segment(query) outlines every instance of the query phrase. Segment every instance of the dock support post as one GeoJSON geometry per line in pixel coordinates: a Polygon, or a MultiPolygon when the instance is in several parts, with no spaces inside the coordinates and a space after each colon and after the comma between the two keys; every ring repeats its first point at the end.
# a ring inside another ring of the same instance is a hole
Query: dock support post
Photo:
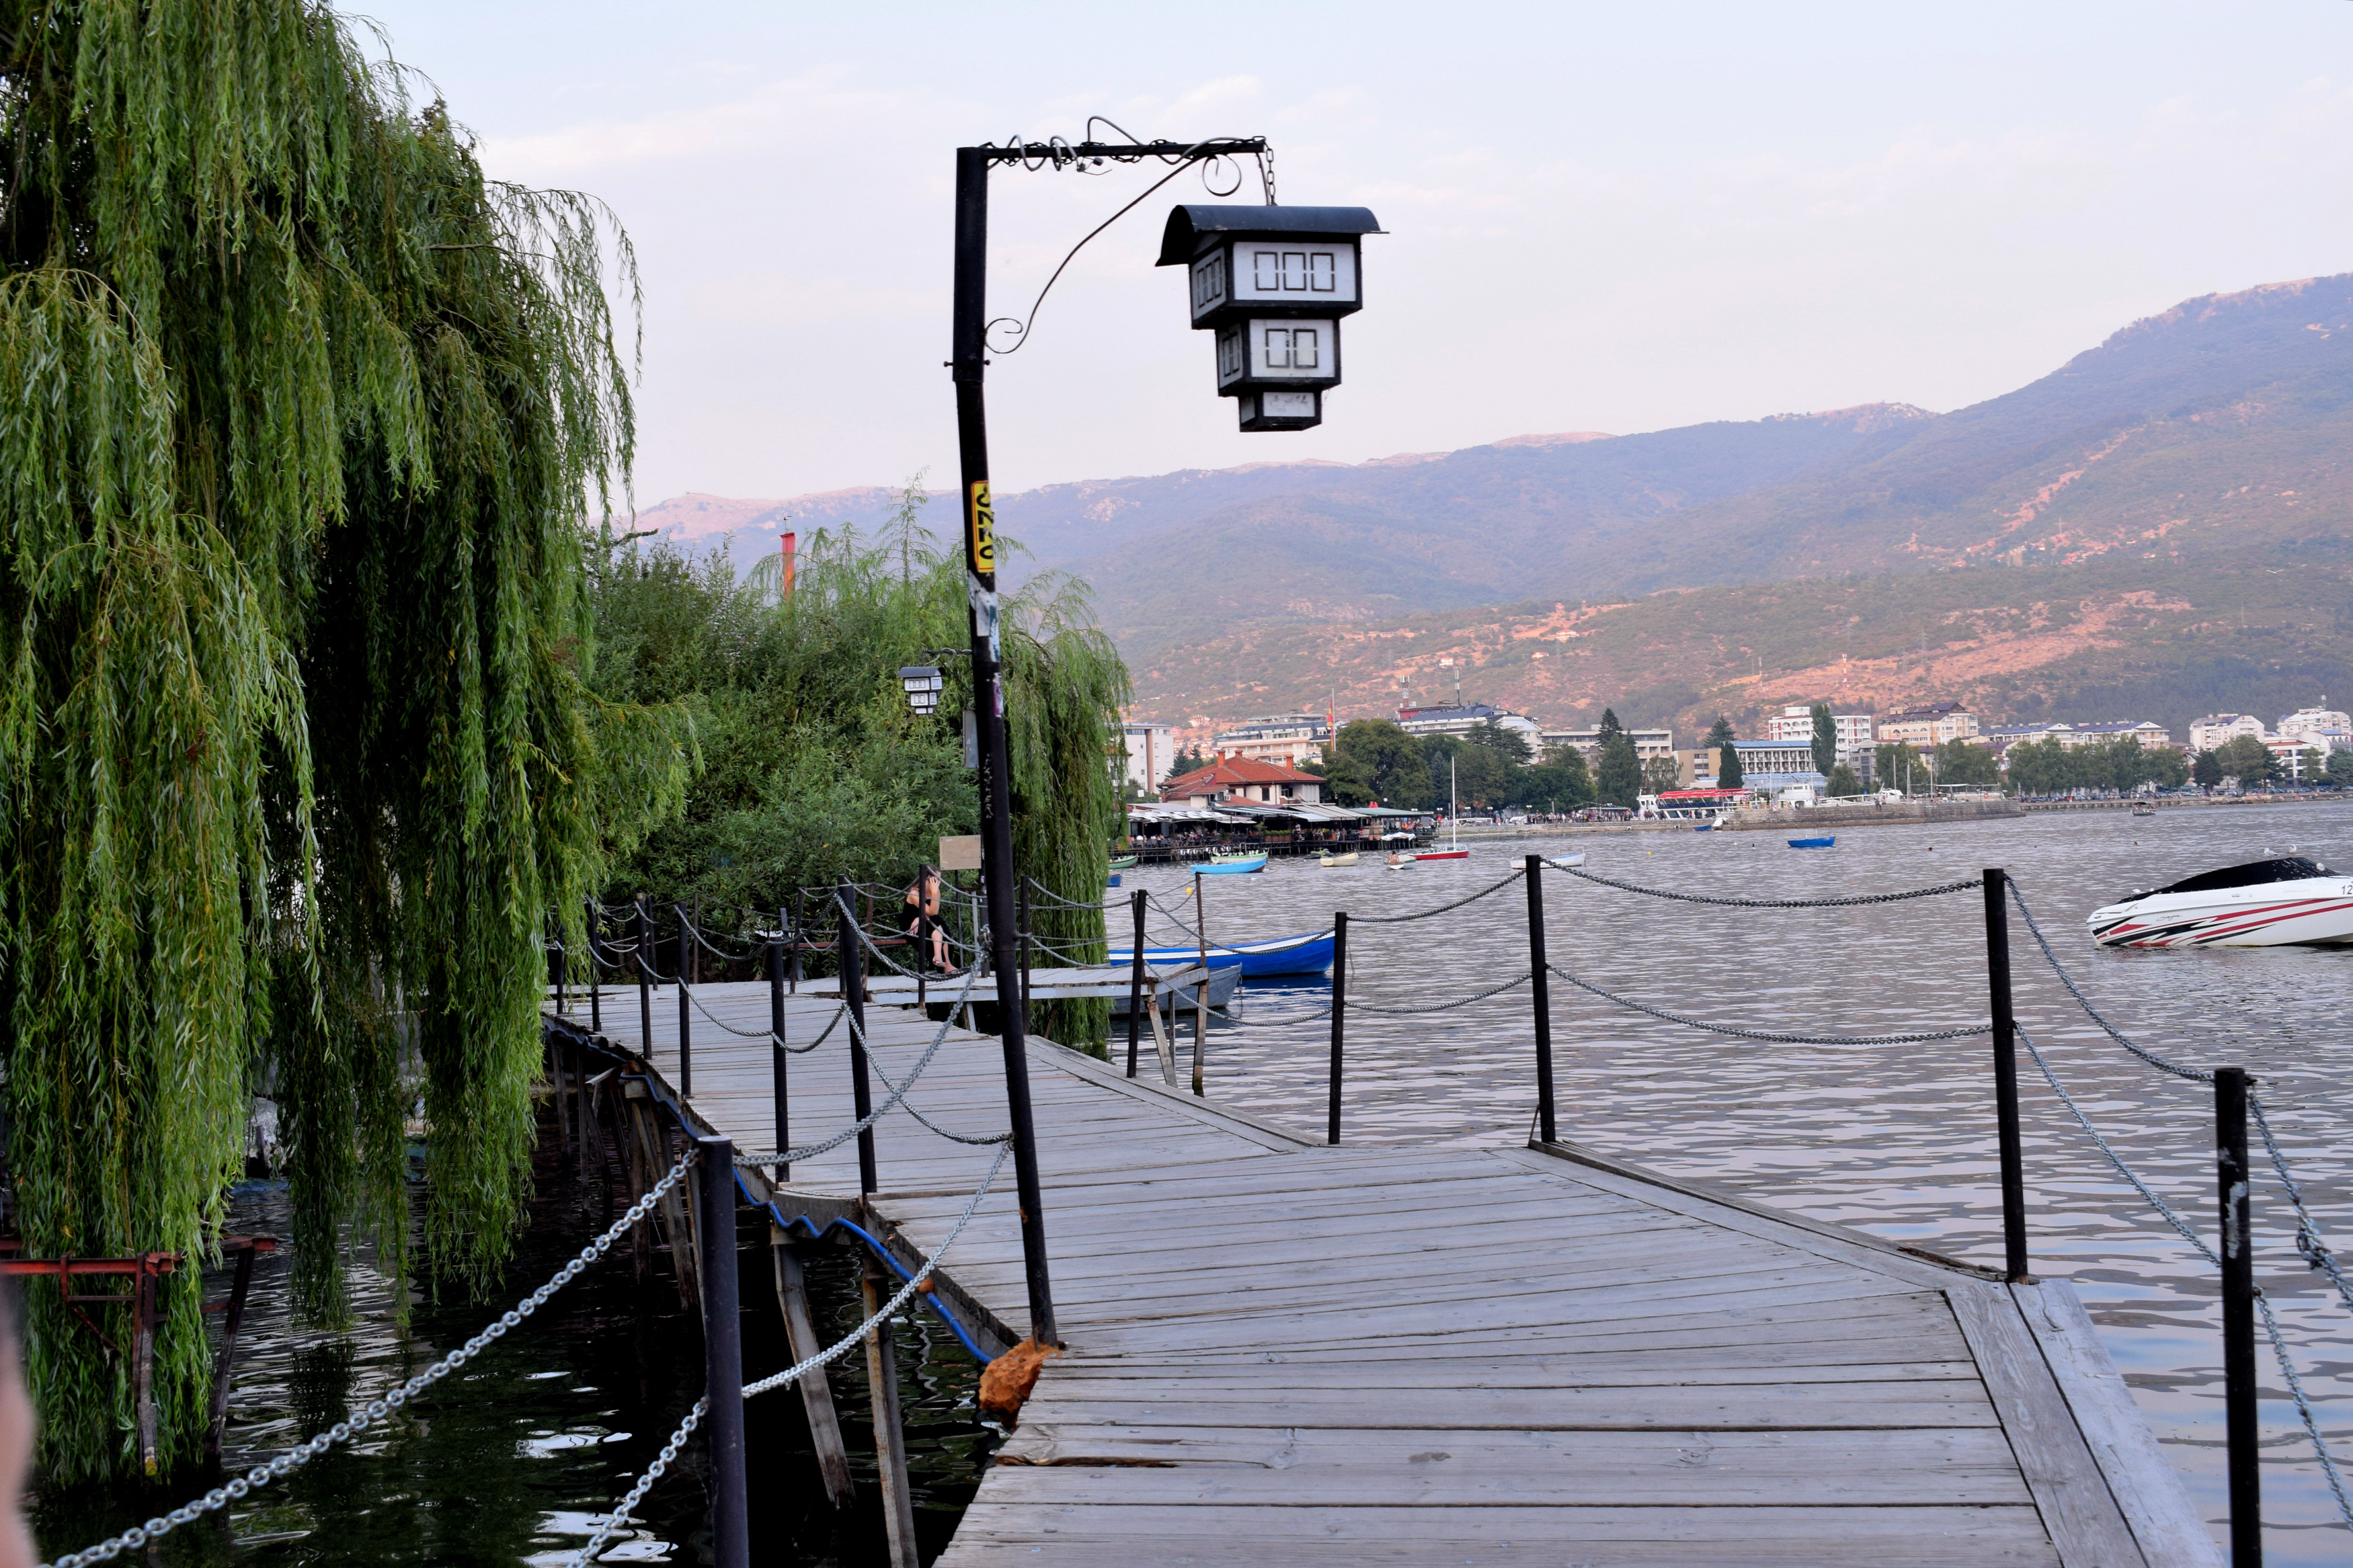
{"type": "Polygon", "coordinates": [[[1205,1097],[1205,1051],[1209,971],[1206,947],[1206,919],[1201,873],[1197,868],[1192,879],[1196,900],[1196,916],[1197,954],[1200,970],[1196,984],[1195,1028],[1193,1043],[1191,1089],[1195,1097],[1205,1097]]]}
{"type": "Polygon", "coordinates": [[[594,899],[586,900],[586,925],[588,968],[590,1019],[592,1034],[601,1034],[601,977],[599,973],[596,951],[599,911],[594,899]]]}
{"type": "MultiPolygon", "coordinates": [[[[855,1493],[826,1367],[819,1364],[797,1382],[828,1500],[838,1510],[854,1506],[855,1493]]],[[[786,1329],[789,1353],[795,1364],[815,1356],[824,1348],[814,1331],[801,1264],[791,1249],[786,1231],[772,1226],[770,1235],[780,1307],[786,1329]]]]}
{"type": "Polygon", "coordinates": [[[1529,853],[1525,861],[1528,912],[1528,941],[1531,963],[1539,1131],[1542,1142],[1556,1142],[1557,1134],[1548,983],[1549,975],[1541,876],[1544,861],[1540,854],[1529,853]]]}
{"type": "Polygon", "coordinates": [[[701,1138],[697,1165],[699,1265],[702,1277],[706,1371],[707,1428],[712,1476],[713,1560],[719,1568],[749,1568],[748,1523],[740,1311],[735,1219],[737,1194],[733,1141],[723,1138],[701,1138]]]}
{"type": "Polygon", "coordinates": [[[1131,1079],[1137,1077],[1139,1034],[1142,1018],[1145,958],[1145,913],[1147,891],[1140,887],[1131,895],[1134,926],[1130,1007],[1128,1011],[1128,1028],[1126,1076],[1131,1079]]]}
{"type": "Polygon", "coordinates": [[[151,1254],[140,1259],[134,1285],[132,1369],[135,1433],[142,1476],[151,1482],[160,1474],[158,1418],[153,1380],[154,1340],[158,1318],[156,1256],[151,1254]]]}
{"type": "Polygon", "coordinates": [[[2251,1240],[2250,1167],[2246,1108],[2248,1078],[2243,1068],[2221,1068],[2215,1072],[2217,1173],[2221,1212],[2221,1294],[2224,1343],[2228,1488],[2232,1568],[2261,1568],[2262,1541],[2254,1289],[2251,1240]]]}
{"type": "MultiPolygon", "coordinates": [[[[851,885],[845,877],[837,884],[838,938],[840,992],[850,1026],[849,1045],[855,1118],[862,1121],[871,1111],[865,1027],[862,962],[851,885]]],[[[873,1130],[870,1125],[857,1134],[861,1194],[873,1194],[878,1188],[873,1130]]]]}
{"type": "MultiPolygon", "coordinates": [[[[874,1323],[865,1345],[876,1447],[878,1478],[882,1486],[889,1561],[892,1568],[919,1568],[895,1364],[892,1321],[886,1317],[874,1323]]],[[[861,1294],[866,1316],[874,1317],[892,1294],[883,1268],[869,1248],[862,1248],[861,1294]]]]}
{"type": "Polygon", "coordinates": [[[1988,967],[1990,999],[2007,1278],[2013,1283],[2025,1282],[2030,1275],[2007,911],[2007,878],[2002,868],[1989,868],[1982,872],[1988,967]]]}
{"type": "Polygon", "coordinates": [[[650,1015],[651,956],[650,922],[644,898],[640,895],[636,900],[636,940],[633,956],[640,995],[641,1031],[638,1047],[650,1061],[653,1050],[650,1015]]]}
{"type": "Polygon", "coordinates": [[[1341,1140],[1347,921],[1346,911],[1337,911],[1335,916],[1327,1118],[1327,1144],[1337,1145],[1341,1140]]]}
{"type": "Polygon", "coordinates": [[[677,980],[679,990],[679,1026],[680,1095],[682,1100],[692,1099],[689,980],[693,956],[693,930],[686,907],[681,903],[674,903],[673,910],[680,925],[677,980]]]}
{"type": "Polygon", "coordinates": [[[222,1340],[215,1358],[214,1379],[209,1403],[207,1429],[204,1450],[206,1458],[218,1459],[224,1436],[236,1349],[252,1279],[256,1248],[249,1244],[237,1251],[230,1293],[224,1316],[222,1340]]]}
{"type": "MultiPolygon", "coordinates": [[[[786,1026],[784,980],[786,964],[785,946],[791,941],[783,909],[778,908],[778,941],[770,946],[768,956],[771,1005],[773,1120],[775,1146],[780,1152],[790,1148],[788,1124],[788,1059],[783,1042],[786,1026]]],[[[776,1180],[781,1184],[789,1178],[789,1164],[780,1161],[774,1168],[776,1180]]]]}
{"type": "Polygon", "coordinates": [[[1020,995],[1025,1025],[1030,1005],[1032,960],[1029,895],[1027,878],[1023,878],[1017,885],[1017,938],[1020,975],[1020,995]]]}

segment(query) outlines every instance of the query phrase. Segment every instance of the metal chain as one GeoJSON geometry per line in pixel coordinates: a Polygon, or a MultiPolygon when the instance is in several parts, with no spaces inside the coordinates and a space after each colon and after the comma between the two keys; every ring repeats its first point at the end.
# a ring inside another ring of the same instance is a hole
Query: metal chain
{"type": "Polygon", "coordinates": [[[1665,1020],[1721,1035],[1768,1043],[1834,1046],[1873,1046],[1925,1043],[1960,1038],[1990,1033],[1991,1023],[1930,1032],[1867,1036],[1813,1036],[1740,1029],[1676,1014],[1616,994],[1547,963],[1548,972],[1577,987],[1614,1004],[1665,1020]]]}
{"type": "Polygon", "coordinates": [[[2094,1007],[2057,957],[2012,879],[2009,880],[2010,894],[2042,952],[2062,984],[2087,1015],[2109,1037],[2137,1057],[2164,1071],[2189,1080],[2210,1083],[2215,1080],[2213,1071],[2174,1064],[2142,1047],[2121,1032],[2094,1007]]]}
{"type": "MultiPolygon", "coordinates": [[[[940,1049],[953,1026],[954,1010],[968,996],[974,973],[967,971],[964,988],[947,1005],[950,1016],[943,1021],[931,1044],[902,1083],[894,1087],[889,1097],[862,1118],[824,1142],[800,1148],[772,1152],[738,1152],[733,1163],[738,1166],[767,1166],[807,1160],[842,1145],[875,1124],[883,1115],[902,1102],[904,1093],[922,1076],[940,1049]]],[[[852,1018],[853,1037],[862,1044],[863,1036],[857,1020],[852,1018]]]]}
{"type": "Polygon", "coordinates": [[[2030,1035],[2022,1028],[2014,1028],[2015,1038],[2026,1047],[2032,1060],[2081,1127],[2120,1173],[2196,1251],[2207,1263],[2220,1268],[2221,1260],[2208,1243],[2139,1177],[2101,1134],[2059,1080],[2030,1035]]]}
{"type": "MultiPolygon", "coordinates": [[[[870,1046],[868,1053],[868,1065],[887,1089],[892,1089],[907,1112],[927,1129],[950,1141],[968,1145],[986,1146],[1009,1142],[1013,1136],[1011,1131],[983,1137],[973,1137],[953,1132],[931,1121],[911,1100],[904,1098],[906,1088],[912,1086],[913,1077],[903,1085],[894,1085],[874,1058],[870,1046]]],[[[852,1038],[865,1044],[862,1029],[854,1018],[852,1024],[852,1038]]]]}
{"type": "Polygon", "coordinates": [[[272,1482],[396,1412],[418,1394],[471,1360],[537,1311],[554,1294],[597,1260],[681,1179],[698,1152],[690,1147],[659,1182],[552,1278],[447,1357],[321,1434],[194,1500],[95,1546],[58,1559],[43,1568],[87,1568],[145,1545],[272,1482]]]}
{"type": "Polygon", "coordinates": [[[1515,869],[1500,881],[1450,903],[1410,914],[1397,916],[1351,916],[1351,924],[1376,924],[1404,923],[1428,918],[1454,910],[1489,896],[1517,880],[1525,873],[1520,869],[1515,869]]]}
{"type": "MultiPolygon", "coordinates": [[[[817,1048],[834,1026],[830,1023],[818,1039],[804,1047],[793,1047],[771,1029],[744,1030],[737,1028],[712,1014],[695,994],[696,987],[690,985],[681,988],[692,1005],[709,1023],[737,1037],[767,1040],[774,1046],[791,1054],[805,1054],[817,1048]]],[[[845,1003],[841,1011],[848,1010],[845,1003]]]]}
{"type": "Polygon", "coordinates": [[[707,1412],[708,1395],[699,1398],[688,1415],[665,1444],[651,1465],[622,1498],[573,1562],[572,1568],[584,1568],[604,1552],[617,1531],[680,1454],[687,1438],[707,1412]]]}
{"type": "Polygon", "coordinates": [[[1329,1016],[1333,1007],[1328,1004],[1322,1007],[1309,1012],[1265,1018],[1250,1016],[1229,1015],[1229,1023],[1237,1026],[1278,1026],[1313,1021],[1329,1016]]]}
{"type": "Polygon", "coordinates": [[[2266,1294],[2257,1286],[2253,1300],[2263,1317],[2276,1358],[2306,1431],[2338,1506],[2341,1520],[2353,1531],[2353,1506],[2328,1446],[2321,1432],[2288,1352],[2283,1333],[2266,1294]]]}
{"type": "Polygon", "coordinates": [[[1378,1016],[1412,1016],[1447,1011],[1487,999],[1532,980],[1534,972],[1530,971],[1469,996],[1428,1005],[1413,1006],[1384,1006],[1366,1001],[1351,999],[1351,1005],[1367,1013],[1378,1016]]]}
{"type": "Polygon", "coordinates": [[[2353,1309],[2353,1289],[2349,1287],[2332,1251],[2324,1245],[2306,1205],[2301,1189],[2289,1172],[2282,1150],[2258,1097],[2252,1090],[2246,1098],[2272,1163],[2297,1216],[2296,1247],[2311,1268],[2325,1272],[2348,1307],[2353,1309]]]}
{"type": "Polygon", "coordinates": [[[1908,891],[1835,897],[1821,899],[1772,900],[1692,894],[1646,887],[1608,878],[1576,868],[1560,866],[1547,859],[1542,863],[1552,869],[1583,880],[1648,896],[1680,901],[1730,907],[1775,909],[1841,907],[1879,904],[1946,895],[1982,887],[1981,877],[1908,891]]]}

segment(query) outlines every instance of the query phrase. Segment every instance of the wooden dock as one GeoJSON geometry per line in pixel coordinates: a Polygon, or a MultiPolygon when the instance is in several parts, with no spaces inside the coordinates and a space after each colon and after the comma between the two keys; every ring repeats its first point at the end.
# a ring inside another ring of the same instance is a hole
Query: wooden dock
{"type": "MultiPolygon", "coordinates": [[[[1644,1172],[1574,1147],[1333,1147],[1035,1040],[1030,1060],[1054,1292],[1063,1338],[940,1564],[1318,1564],[2063,1565],[2066,1568],[2216,1568],[2218,1552],[2065,1282],[2008,1286],[1980,1271],[1644,1172]]],[[[876,1127],[880,1186],[860,1217],[912,1263],[945,1234],[991,1158],[892,1114],[876,1127]]],[[[992,1354],[1021,1337],[1026,1300],[1009,1167],[944,1265],[940,1295],[992,1354]]],[[[693,1117],[748,1150],[775,1146],[767,1041],[724,1035],[693,1014],[693,1117]]],[[[955,1032],[909,1099],[956,1131],[990,1134],[1005,1125],[1000,1042],[955,1032]]],[[[840,1030],[821,1050],[791,1058],[793,1129],[806,1143],[853,1121],[840,1030]]],[[[860,1209],[853,1144],[797,1166],[773,1202],[819,1225],[860,1209]]],[[[936,1028],[910,1008],[869,1010],[876,1063],[895,1080],[912,1066],[936,1028]]],[[[710,1013],[748,1031],[768,1026],[765,984],[696,987],[710,1013]]],[[[637,992],[606,990],[603,1038],[641,1055],[637,992]]],[[[649,1068],[675,1083],[677,994],[657,996],[649,1068]]],[[[787,1038],[813,1039],[836,1012],[830,997],[790,999],[787,1038]]]]}

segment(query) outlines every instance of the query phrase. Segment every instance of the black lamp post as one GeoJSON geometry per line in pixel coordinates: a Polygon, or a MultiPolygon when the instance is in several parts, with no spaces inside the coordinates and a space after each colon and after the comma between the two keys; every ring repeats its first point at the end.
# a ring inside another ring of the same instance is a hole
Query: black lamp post
{"type": "MultiPolygon", "coordinates": [[[[1195,142],[1019,142],[957,148],[951,373],[956,393],[973,680],[980,752],[983,868],[992,961],[996,977],[1033,1340],[1057,1344],[1035,1142],[1018,959],[1003,686],[1000,676],[997,568],[983,385],[988,353],[986,295],[988,174],[997,163],[1056,168],[1154,160],[1178,169],[1219,159],[1264,158],[1263,138],[1225,138],[1195,142]]],[[[1171,216],[1160,263],[1191,268],[1193,325],[1219,334],[1219,392],[1240,400],[1242,430],[1303,429],[1320,421],[1322,392],[1338,382],[1338,317],[1358,306],[1357,239],[1377,226],[1365,210],[1277,208],[1271,187],[1263,207],[1182,207],[1171,216]],[[1270,261],[1243,247],[1253,240],[1274,254],[1270,261]]],[[[901,674],[912,700],[931,688],[924,672],[912,667],[901,674]]]]}

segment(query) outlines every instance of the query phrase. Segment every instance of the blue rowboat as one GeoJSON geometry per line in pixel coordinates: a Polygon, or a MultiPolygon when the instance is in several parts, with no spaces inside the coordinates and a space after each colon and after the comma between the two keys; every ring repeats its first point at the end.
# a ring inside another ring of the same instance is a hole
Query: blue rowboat
{"type": "Polygon", "coordinates": [[[1805,849],[1826,848],[1833,847],[1836,841],[1834,837],[1817,837],[1795,838],[1788,840],[1788,847],[1794,849],[1805,849]]]}
{"type": "Polygon", "coordinates": [[[1209,861],[1197,864],[1190,868],[1195,875],[1248,874],[1262,871],[1267,864],[1267,857],[1263,854],[1250,856],[1221,857],[1209,861]]]}
{"type": "Polygon", "coordinates": [[[1704,821],[1694,824],[1694,832],[1705,832],[1714,830],[1716,825],[1710,821],[1704,821]]]}
{"type": "MultiPolygon", "coordinates": [[[[1306,933],[1251,942],[1209,946],[1207,951],[1208,966],[1213,970],[1238,967],[1244,977],[1324,973],[1333,961],[1333,932],[1319,933],[1306,933]]],[[[1146,946],[1146,962],[1156,964],[1191,963],[1198,961],[1195,945],[1146,946]]],[[[1131,948],[1112,948],[1105,961],[1112,965],[1132,964],[1134,951],[1131,948]]]]}

